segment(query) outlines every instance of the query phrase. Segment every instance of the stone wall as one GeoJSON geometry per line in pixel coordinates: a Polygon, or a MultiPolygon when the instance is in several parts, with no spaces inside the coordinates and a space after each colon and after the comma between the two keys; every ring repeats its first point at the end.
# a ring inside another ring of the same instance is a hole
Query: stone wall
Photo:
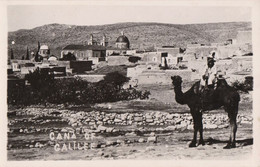
{"type": "Polygon", "coordinates": [[[130,64],[130,63],[127,56],[109,56],[108,55],[107,60],[109,66],[120,65],[125,65],[130,64]]]}
{"type": "Polygon", "coordinates": [[[84,80],[88,81],[89,82],[98,82],[102,80],[103,80],[105,75],[75,75],[75,77],[80,77],[84,80]]]}
{"type": "Polygon", "coordinates": [[[9,61],[12,63],[16,63],[21,64],[32,63],[32,61],[30,60],[21,60],[17,59],[13,59],[9,61]]]}
{"type": "Polygon", "coordinates": [[[177,56],[180,52],[180,48],[157,48],[157,52],[168,52],[166,53],[170,54],[174,56],[177,56]]]}
{"type": "MultiPolygon", "coordinates": [[[[60,104],[54,108],[30,107],[21,109],[9,110],[7,115],[16,115],[16,117],[8,120],[8,126],[7,131],[8,135],[19,135],[23,138],[29,136],[38,136],[36,140],[27,141],[23,141],[24,145],[19,142],[19,146],[14,142],[8,144],[8,149],[12,149],[17,148],[21,149],[36,148],[46,148],[46,146],[50,146],[54,147],[55,151],[68,151],[73,150],[73,147],[70,147],[70,140],[74,143],[74,150],[75,146],[74,140],[78,142],[78,147],[77,149],[82,150],[102,148],[96,155],[107,157],[102,150],[106,147],[117,147],[121,145],[125,146],[134,143],[156,143],[160,142],[162,138],[169,137],[181,131],[193,131],[193,120],[190,113],[170,113],[157,111],[153,111],[130,113],[115,113],[108,111],[104,112],[100,111],[93,111],[87,112],[64,109],[60,104]],[[39,135],[43,135],[48,134],[51,140],[47,141],[38,139],[39,135]],[[85,138],[85,141],[83,145],[81,143],[85,138]],[[39,126],[29,126],[36,124],[39,126]],[[48,126],[50,125],[60,125],[58,126],[48,126]],[[26,125],[24,126],[16,126],[18,125],[26,125]],[[79,144],[83,146],[80,148],[79,144]]],[[[211,130],[229,128],[229,122],[227,114],[219,113],[217,114],[203,114],[203,128],[211,130]]],[[[252,126],[253,118],[251,115],[239,114],[237,118],[237,123],[240,125],[252,126]]],[[[145,150],[154,150],[153,146],[149,146],[145,150]]]]}
{"type": "Polygon", "coordinates": [[[57,66],[66,67],[66,69],[69,69],[70,67],[70,61],[56,61],[57,65],[57,66]]]}
{"type": "Polygon", "coordinates": [[[228,60],[220,60],[215,63],[216,65],[217,70],[220,71],[221,74],[224,75],[228,75],[233,72],[234,72],[235,68],[234,70],[233,67],[232,60],[230,59],[226,59],[228,60]]]}
{"type": "Polygon", "coordinates": [[[221,46],[217,47],[217,51],[216,54],[218,59],[225,59],[223,58],[233,57],[234,55],[238,55],[238,57],[240,53],[239,52],[239,46],[237,45],[229,45],[225,46],[221,46]]]}
{"type": "MultiPolygon", "coordinates": [[[[97,125],[95,126],[102,125],[146,125],[150,126],[157,125],[166,125],[170,126],[165,128],[169,130],[184,129],[193,129],[193,120],[191,114],[188,113],[184,114],[180,114],[176,113],[172,114],[164,112],[159,112],[137,113],[121,113],[123,114],[114,113],[94,112],[94,111],[90,113],[80,112],[69,116],[69,122],[72,126],[85,125],[97,125]],[[77,117],[81,117],[79,121],[77,117]]],[[[229,126],[229,121],[227,115],[219,114],[204,114],[203,119],[204,129],[211,129],[227,127],[229,126]]],[[[238,115],[238,123],[252,123],[252,117],[248,116],[238,115]]],[[[62,114],[66,117],[66,113],[62,114]]]]}
{"type": "Polygon", "coordinates": [[[127,70],[127,77],[136,78],[145,70],[147,70],[147,65],[139,65],[135,67],[128,67],[127,70]]]}
{"type": "Polygon", "coordinates": [[[128,55],[132,55],[136,54],[136,50],[127,50],[126,53],[128,55]]]}
{"type": "Polygon", "coordinates": [[[99,64],[99,57],[90,57],[88,60],[93,62],[91,63],[95,65],[99,64]]]}
{"type": "MultiPolygon", "coordinates": [[[[202,59],[202,57],[207,57],[211,51],[215,50],[218,48],[215,46],[199,46],[197,47],[187,47],[186,52],[185,50],[185,54],[191,54],[196,55],[197,58],[202,59]]],[[[185,58],[185,55],[184,56],[185,58]]]]}
{"type": "MultiPolygon", "coordinates": [[[[38,119],[45,116],[52,115],[57,117],[61,117],[60,121],[66,121],[71,126],[77,128],[83,127],[90,126],[96,127],[93,133],[106,132],[118,132],[117,126],[144,126],[152,130],[165,131],[191,130],[193,129],[193,121],[192,117],[190,113],[172,113],[156,111],[145,112],[127,113],[117,113],[94,111],[89,112],[79,111],[65,110],[53,109],[49,109],[29,108],[31,109],[15,111],[17,116],[22,115],[34,115],[35,117],[31,118],[31,121],[38,120],[37,123],[42,124],[49,122],[50,120],[42,119],[44,120],[38,119]],[[156,125],[156,129],[151,128],[156,125]]],[[[229,122],[227,114],[220,113],[216,114],[203,114],[203,129],[218,129],[225,128],[229,127],[229,122]]],[[[250,115],[238,114],[237,119],[237,124],[253,124],[253,117],[250,115]]],[[[8,125],[14,124],[16,120],[9,121],[8,125]]]]}
{"type": "Polygon", "coordinates": [[[148,53],[143,53],[141,57],[142,57],[142,61],[148,63],[148,64],[150,63],[154,63],[159,65],[159,63],[160,65],[162,60],[161,58],[161,54],[163,53],[159,52],[146,52],[148,53]]]}
{"type": "Polygon", "coordinates": [[[233,68],[234,69],[237,71],[248,71],[248,72],[252,71],[253,67],[253,57],[251,56],[243,56],[239,57],[236,57],[232,58],[233,68]]]}
{"type": "MultiPolygon", "coordinates": [[[[191,80],[196,80],[201,79],[201,75],[202,76],[207,65],[207,64],[206,60],[197,60],[193,61],[189,61],[188,63],[188,67],[193,71],[191,74],[191,80]]],[[[218,60],[216,63],[215,61],[215,65],[218,71],[223,75],[227,75],[234,72],[233,66],[232,64],[232,60],[230,59],[228,60],[218,60]]]]}
{"type": "Polygon", "coordinates": [[[29,74],[30,72],[34,72],[35,71],[37,67],[21,67],[21,74],[29,74]]]}
{"type": "Polygon", "coordinates": [[[192,61],[196,61],[197,59],[195,58],[197,58],[195,54],[193,53],[189,53],[185,54],[179,54],[182,55],[183,59],[183,61],[188,61],[188,62],[192,61]]]}
{"type": "Polygon", "coordinates": [[[187,70],[165,70],[165,74],[166,73],[168,79],[170,80],[170,84],[172,83],[171,76],[178,75],[182,77],[182,80],[187,81],[191,81],[191,79],[192,71],[189,69],[185,69],[187,70]]]}
{"type": "Polygon", "coordinates": [[[171,85],[172,83],[171,76],[177,75],[181,76],[183,80],[190,81],[191,81],[192,77],[192,71],[188,69],[186,70],[143,70],[140,74],[135,76],[135,80],[136,78],[138,80],[138,84],[142,85],[151,84],[167,85],[171,85]]]}
{"type": "Polygon", "coordinates": [[[164,71],[155,71],[154,73],[146,72],[141,74],[137,77],[138,83],[138,84],[142,85],[149,84],[155,84],[166,85],[171,83],[168,77],[165,73],[164,71]]]}

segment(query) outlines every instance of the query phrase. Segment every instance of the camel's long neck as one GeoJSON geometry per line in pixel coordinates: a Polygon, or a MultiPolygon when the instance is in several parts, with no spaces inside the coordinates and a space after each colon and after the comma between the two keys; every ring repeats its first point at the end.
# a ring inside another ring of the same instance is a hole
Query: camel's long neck
{"type": "Polygon", "coordinates": [[[184,100],[186,100],[184,96],[184,92],[183,94],[181,85],[178,85],[174,87],[175,95],[176,102],[180,104],[186,104],[186,101],[184,100]]]}

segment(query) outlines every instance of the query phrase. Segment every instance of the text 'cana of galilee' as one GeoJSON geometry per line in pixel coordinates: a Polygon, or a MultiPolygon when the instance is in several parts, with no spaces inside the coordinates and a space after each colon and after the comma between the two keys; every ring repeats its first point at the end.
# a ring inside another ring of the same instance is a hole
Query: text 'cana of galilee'
{"type": "Polygon", "coordinates": [[[91,133],[92,134],[87,133],[78,136],[77,137],[75,133],[65,132],[67,133],[60,133],[50,132],[49,135],[50,142],[54,144],[54,150],[58,152],[62,152],[78,150],[83,150],[92,149],[95,147],[96,143],[92,143],[93,139],[95,138],[95,134],[91,133]]]}

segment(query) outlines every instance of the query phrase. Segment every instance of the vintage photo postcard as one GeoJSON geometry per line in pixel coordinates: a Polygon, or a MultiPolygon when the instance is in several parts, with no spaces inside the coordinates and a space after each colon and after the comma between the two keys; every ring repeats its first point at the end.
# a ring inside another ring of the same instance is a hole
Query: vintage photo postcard
{"type": "Polygon", "coordinates": [[[163,166],[232,166],[259,166],[258,136],[259,121],[257,85],[259,44],[259,1],[229,1],[221,3],[214,1],[192,1],[188,2],[172,1],[122,1],[49,1],[45,2],[23,1],[3,1],[1,5],[3,22],[3,29],[1,43],[1,69],[2,89],[1,147],[3,166],[67,166],[71,165],[90,166],[163,166]]]}

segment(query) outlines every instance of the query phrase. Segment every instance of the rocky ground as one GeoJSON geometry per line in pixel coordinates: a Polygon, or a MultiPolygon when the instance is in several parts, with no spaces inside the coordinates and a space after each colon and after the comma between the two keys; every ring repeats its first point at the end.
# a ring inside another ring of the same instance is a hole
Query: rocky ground
{"type": "Polygon", "coordinates": [[[125,101],[113,103],[100,104],[92,106],[65,106],[63,105],[43,107],[39,106],[32,106],[24,108],[9,108],[8,115],[8,160],[73,160],[80,159],[89,160],[112,159],[242,159],[246,159],[251,156],[253,143],[252,130],[252,92],[248,94],[241,93],[241,100],[238,118],[237,148],[229,150],[224,150],[223,148],[229,138],[229,127],[227,114],[222,109],[204,113],[203,115],[204,135],[206,145],[193,148],[188,148],[188,144],[192,138],[193,132],[192,118],[186,106],[182,106],[178,104],[171,98],[172,88],[167,88],[163,87],[159,89],[151,88],[152,95],[149,100],[143,100],[125,101]]]}

